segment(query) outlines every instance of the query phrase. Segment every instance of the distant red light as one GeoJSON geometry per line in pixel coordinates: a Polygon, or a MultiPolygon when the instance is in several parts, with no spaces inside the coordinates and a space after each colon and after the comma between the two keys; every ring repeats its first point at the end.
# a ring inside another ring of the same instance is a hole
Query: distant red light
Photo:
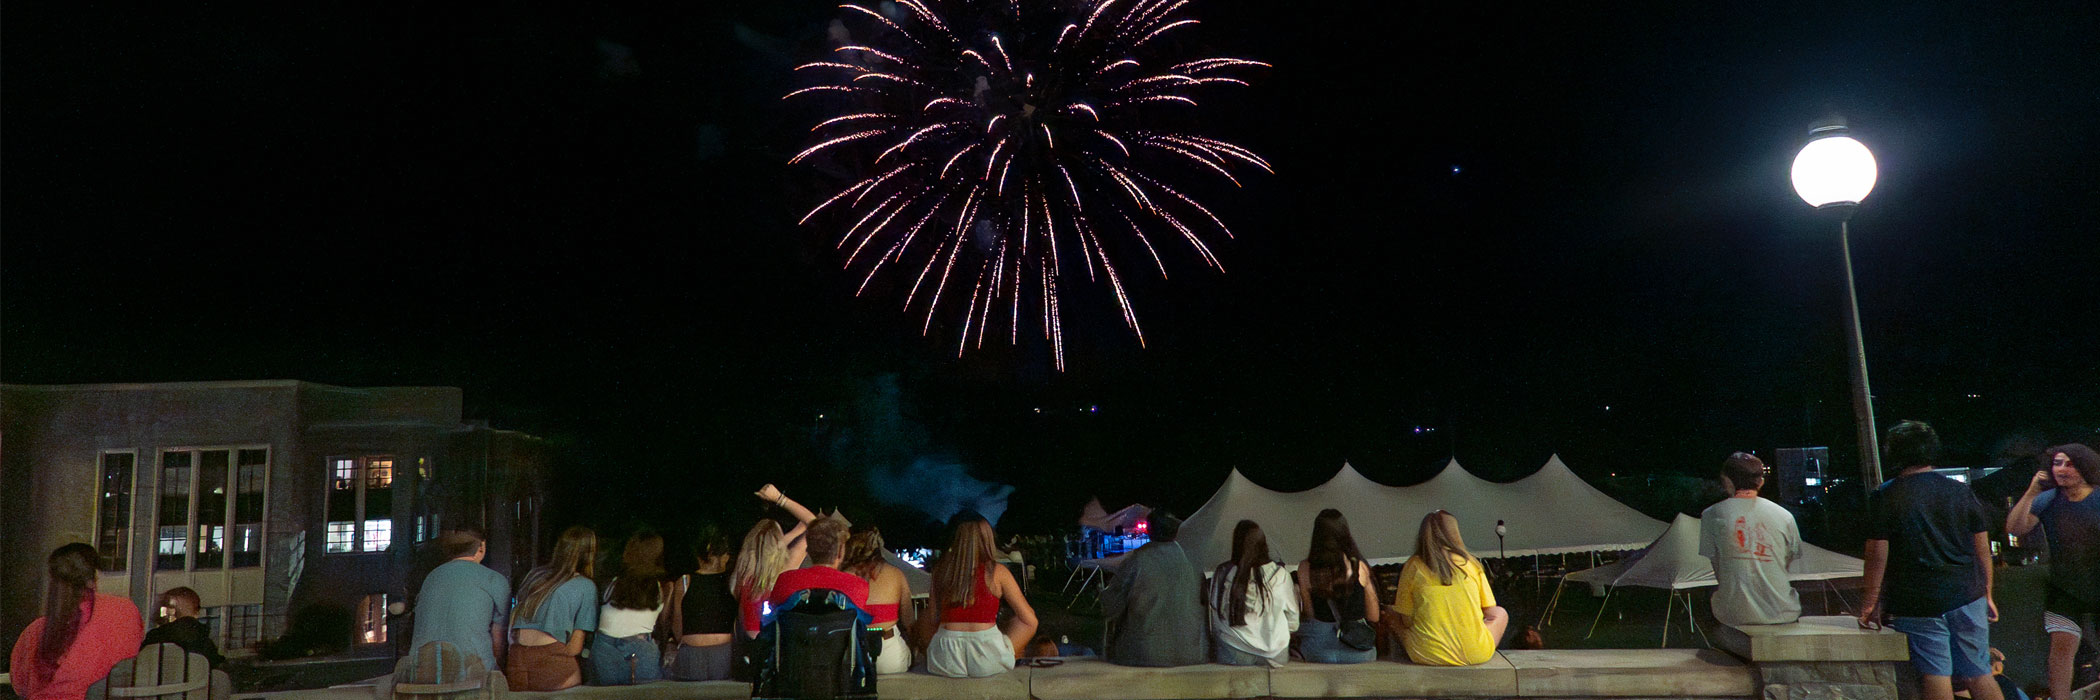
{"type": "Polygon", "coordinates": [[[1142,534],[1149,532],[1149,521],[1138,521],[1135,525],[1135,532],[1142,534]]]}

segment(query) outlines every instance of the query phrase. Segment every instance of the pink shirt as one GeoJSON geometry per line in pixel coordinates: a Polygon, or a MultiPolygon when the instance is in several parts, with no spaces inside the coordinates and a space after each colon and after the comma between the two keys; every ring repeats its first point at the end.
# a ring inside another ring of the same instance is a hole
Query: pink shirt
{"type": "Polygon", "coordinates": [[[31,623],[18,638],[11,655],[11,682],[16,692],[29,700],[83,700],[90,686],[104,678],[115,664],[138,653],[144,634],[142,618],[135,604],[124,598],[96,593],[81,604],[80,613],[84,619],[73,642],[60,658],[49,682],[39,682],[35,659],[47,619],[41,617],[31,623]]]}

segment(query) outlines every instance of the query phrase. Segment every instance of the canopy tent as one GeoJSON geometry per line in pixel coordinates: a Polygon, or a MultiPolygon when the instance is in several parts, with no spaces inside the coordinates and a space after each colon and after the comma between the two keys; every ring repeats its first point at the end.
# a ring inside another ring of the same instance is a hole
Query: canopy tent
{"type": "Polygon", "coordinates": [[[1107,513],[1098,498],[1092,498],[1083,508],[1078,522],[1084,527],[1103,532],[1134,531],[1136,524],[1148,517],[1152,509],[1142,504],[1133,504],[1113,513],[1107,513]]]}
{"type": "MultiPolygon", "coordinates": [[[[1717,578],[1710,560],[1699,554],[1701,519],[1679,513],[1667,530],[1645,549],[1614,563],[1566,574],[1560,585],[1572,582],[1589,584],[1594,591],[1601,589],[1608,604],[1610,593],[1623,585],[1661,589],[1671,592],[1665,615],[1664,640],[1667,644],[1671,610],[1682,593],[1690,625],[1690,589],[1717,585],[1717,578]]],[[[1801,556],[1788,564],[1789,581],[1824,581],[1862,576],[1863,561],[1803,542],[1801,556]]],[[[1560,599],[1561,589],[1557,587],[1541,618],[1547,625],[1560,599]]],[[[1601,603],[1596,619],[1601,620],[1605,605],[1601,603]]],[[[1593,635],[1597,623],[1594,619],[1590,630],[1593,635]]]]}
{"type": "MultiPolygon", "coordinates": [[[[1647,549],[1612,564],[1567,574],[1564,580],[1591,584],[1594,588],[1628,586],[1679,590],[1718,585],[1710,560],[1699,554],[1700,519],[1679,513],[1666,532],[1647,549]]],[[[1803,542],[1801,556],[1787,566],[1791,581],[1821,581],[1862,576],[1863,561],[1803,542]]]]}
{"type": "Polygon", "coordinates": [[[1279,492],[1256,485],[1234,469],[1216,493],[1183,524],[1179,540],[1200,568],[1222,562],[1230,556],[1232,530],[1240,519],[1253,520],[1262,526],[1273,556],[1293,564],[1306,556],[1313,519],[1323,508],[1337,508],[1348,518],[1359,549],[1374,564],[1399,563],[1411,555],[1422,517],[1438,508],[1453,513],[1469,546],[1478,556],[1513,556],[1637,548],[1649,544],[1668,526],[1614,500],[1578,478],[1556,455],[1535,473],[1514,483],[1500,484],[1477,478],[1452,460],[1432,479],[1411,487],[1394,487],[1373,482],[1346,464],[1327,483],[1301,492],[1279,492]],[[1498,549],[1494,531],[1498,520],[1507,525],[1507,538],[1498,549]]]}
{"type": "Polygon", "coordinates": [[[930,573],[901,558],[892,550],[885,548],[882,553],[886,562],[902,572],[913,598],[922,597],[930,594],[931,588],[931,580],[930,573]]]}

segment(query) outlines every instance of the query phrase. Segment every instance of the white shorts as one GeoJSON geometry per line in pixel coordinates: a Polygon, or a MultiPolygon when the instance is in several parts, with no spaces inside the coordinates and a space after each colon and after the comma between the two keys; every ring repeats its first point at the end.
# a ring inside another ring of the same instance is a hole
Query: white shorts
{"type": "Polygon", "coordinates": [[[2047,633],[2066,633],[2078,637],[2082,637],[2082,631],[2078,622],[2066,616],[2045,610],[2043,614],[2043,625],[2047,633]]]}
{"type": "Polygon", "coordinates": [[[881,674],[895,674],[908,672],[912,663],[912,657],[910,649],[906,643],[901,630],[896,630],[892,636],[883,640],[876,662],[876,673],[881,674]]]}
{"type": "Polygon", "coordinates": [[[996,676],[1012,670],[1016,661],[1010,638],[994,626],[981,631],[965,632],[941,629],[933,636],[927,651],[927,671],[934,675],[955,678],[996,676]]]}

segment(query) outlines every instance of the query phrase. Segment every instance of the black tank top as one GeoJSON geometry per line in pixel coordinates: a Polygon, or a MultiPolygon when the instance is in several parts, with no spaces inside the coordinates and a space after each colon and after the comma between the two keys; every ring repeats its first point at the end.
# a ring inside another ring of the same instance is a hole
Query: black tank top
{"type": "Polygon", "coordinates": [[[739,603],[729,588],[730,572],[714,574],[692,574],[689,579],[689,586],[682,600],[683,630],[684,634],[728,634],[735,631],[739,603]]]}
{"type": "Polygon", "coordinates": [[[1312,616],[1319,621],[1333,623],[1346,621],[1367,619],[1365,612],[1365,589],[1357,580],[1356,562],[1350,561],[1350,569],[1349,582],[1343,595],[1330,599],[1323,590],[1315,589],[1309,591],[1312,604],[1312,616]],[[1334,619],[1334,613],[1329,610],[1329,601],[1340,615],[1340,620],[1334,619]]]}

